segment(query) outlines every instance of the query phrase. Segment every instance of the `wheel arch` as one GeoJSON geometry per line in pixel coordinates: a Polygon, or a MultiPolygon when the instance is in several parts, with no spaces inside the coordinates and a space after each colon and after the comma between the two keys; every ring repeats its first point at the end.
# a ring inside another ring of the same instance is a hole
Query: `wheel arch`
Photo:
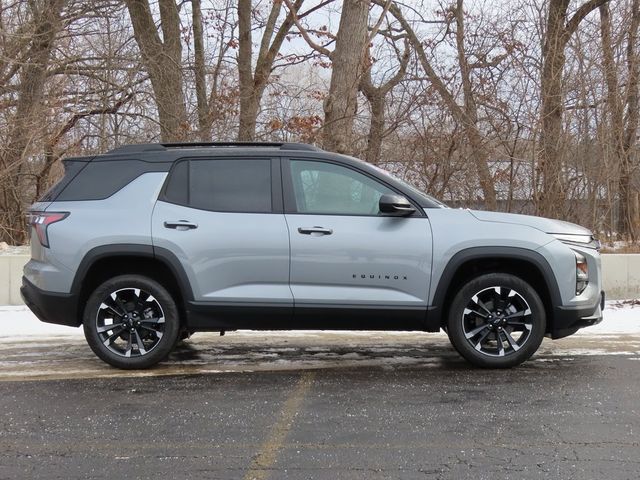
{"type": "Polygon", "coordinates": [[[185,303],[193,299],[193,294],[186,274],[177,257],[168,250],[147,245],[125,244],[116,244],[94,248],[85,255],[78,268],[72,284],[71,290],[78,298],[78,318],[81,319],[86,301],[93,290],[101,283],[114,276],[125,274],[138,274],[147,276],[161,283],[176,299],[176,301],[183,321],[185,317],[185,303]]]}
{"type": "Polygon", "coordinates": [[[448,262],[439,279],[428,313],[428,322],[429,330],[436,331],[446,324],[449,306],[455,294],[464,283],[484,273],[508,273],[519,277],[531,285],[540,296],[545,307],[547,318],[547,332],[553,331],[554,308],[562,304],[560,292],[556,278],[547,260],[539,253],[531,250],[515,247],[474,247],[457,252],[448,262]]]}

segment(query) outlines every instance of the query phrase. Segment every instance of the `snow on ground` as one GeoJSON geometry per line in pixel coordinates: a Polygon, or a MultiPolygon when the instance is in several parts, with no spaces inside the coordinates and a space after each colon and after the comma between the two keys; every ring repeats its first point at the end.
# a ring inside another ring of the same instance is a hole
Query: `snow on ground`
{"type": "MultiPolygon", "coordinates": [[[[9,339],[43,337],[83,337],[82,328],[75,328],[44,323],[39,321],[26,306],[0,306],[0,342],[9,339]]],[[[640,301],[635,300],[631,301],[608,301],[604,313],[604,320],[598,325],[579,330],[580,335],[625,334],[640,334],[640,301]]],[[[267,334],[277,336],[317,335],[318,331],[304,331],[288,332],[278,331],[273,333],[259,332],[263,336],[267,334]]],[[[352,335],[367,335],[369,332],[348,332],[352,335]]],[[[235,334],[252,335],[252,331],[240,331],[235,334]]]]}
{"type": "Polygon", "coordinates": [[[25,306],[0,306],[0,342],[3,338],[38,337],[75,336],[83,336],[82,329],[64,326],[49,324],[39,321],[35,315],[25,306]]]}
{"type": "Polygon", "coordinates": [[[578,333],[582,335],[615,334],[625,333],[634,334],[640,334],[640,300],[619,301],[615,300],[606,302],[603,321],[597,325],[582,329],[578,333]]]}

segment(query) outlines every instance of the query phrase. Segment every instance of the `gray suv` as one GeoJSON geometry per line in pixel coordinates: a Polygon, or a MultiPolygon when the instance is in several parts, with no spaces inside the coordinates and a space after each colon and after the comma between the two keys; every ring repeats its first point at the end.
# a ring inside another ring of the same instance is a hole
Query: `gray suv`
{"type": "Polygon", "coordinates": [[[566,222],[523,215],[452,209],[370,164],[304,144],[284,143],[131,144],[94,157],[65,159],[65,176],[30,209],[31,260],[25,265],[22,292],[25,302],[42,321],[83,328],[88,344],[98,357],[117,368],[147,368],[164,359],[178,341],[194,332],[245,329],[340,329],[446,331],[455,349],[472,364],[483,367],[512,367],[530,358],[545,336],[558,339],[601,321],[604,302],[598,244],[589,230],[566,222]]]}

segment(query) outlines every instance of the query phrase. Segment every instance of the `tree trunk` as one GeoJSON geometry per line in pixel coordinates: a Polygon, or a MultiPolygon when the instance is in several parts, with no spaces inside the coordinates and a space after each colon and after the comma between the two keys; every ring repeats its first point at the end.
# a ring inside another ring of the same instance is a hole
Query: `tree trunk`
{"type": "Polygon", "coordinates": [[[542,191],[536,200],[538,214],[549,217],[561,217],[565,210],[564,153],[563,149],[564,135],[562,124],[564,109],[563,74],[565,63],[565,49],[568,41],[584,18],[592,11],[607,2],[607,0],[590,0],[581,5],[570,19],[566,18],[569,0],[550,0],[547,20],[545,41],[543,47],[543,62],[541,80],[541,156],[539,165],[542,181],[542,191]]]}
{"type": "Polygon", "coordinates": [[[470,148],[470,155],[477,169],[479,183],[483,194],[486,208],[490,210],[497,210],[497,203],[495,184],[488,163],[488,149],[483,145],[484,140],[478,128],[478,114],[471,81],[471,69],[468,62],[464,42],[465,38],[464,27],[464,13],[463,0],[457,0],[455,13],[456,19],[456,44],[458,60],[462,82],[464,101],[465,127],[470,148]]]}
{"type": "Polygon", "coordinates": [[[249,141],[254,140],[256,127],[257,107],[254,100],[253,90],[252,55],[252,27],[251,23],[252,9],[252,0],[238,0],[238,24],[239,34],[238,67],[240,91],[240,121],[238,139],[240,141],[249,141]]]}
{"type": "Polygon", "coordinates": [[[546,38],[543,49],[543,67],[541,81],[541,159],[540,166],[542,181],[542,194],[538,202],[538,213],[546,217],[561,216],[564,210],[565,201],[563,175],[563,154],[562,150],[563,136],[562,120],[563,112],[563,96],[562,79],[565,62],[565,48],[567,39],[564,34],[564,28],[569,0],[551,0],[547,20],[546,38]]]}
{"type": "Polygon", "coordinates": [[[256,135],[257,117],[259,113],[261,101],[272,71],[274,62],[286,37],[294,23],[294,17],[298,12],[304,0],[296,0],[285,18],[276,31],[276,26],[282,7],[282,0],[274,1],[265,26],[256,62],[255,71],[253,71],[253,51],[251,18],[252,6],[252,0],[238,0],[238,17],[239,39],[238,64],[240,91],[240,122],[238,136],[238,141],[254,141],[256,135]]]}
{"type": "Polygon", "coordinates": [[[371,112],[371,116],[365,156],[367,162],[374,164],[379,162],[381,154],[382,143],[385,132],[385,118],[386,96],[394,87],[400,83],[405,76],[411,53],[409,42],[405,40],[404,51],[401,57],[397,48],[396,53],[399,58],[399,68],[395,75],[382,85],[378,87],[374,87],[371,76],[371,64],[366,70],[361,79],[360,88],[370,104],[371,112]]]}
{"type": "Polygon", "coordinates": [[[342,153],[353,153],[353,126],[357,109],[357,99],[358,87],[363,70],[363,60],[368,39],[368,24],[370,0],[344,0],[343,7],[336,39],[335,49],[331,55],[332,65],[332,73],[329,91],[324,103],[323,147],[327,150],[342,153]]]}
{"type": "Polygon", "coordinates": [[[203,32],[203,28],[201,6],[201,0],[192,0],[192,14],[194,41],[194,66],[195,86],[197,105],[198,127],[198,134],[200,141],[206,142],[211,140],[211,125],[209,108],[207,95],[206,80],[205,58],[203,32]]]}
{"type": "Polygon", "coordinates": [[[367,149],[365,157],[366,161],[372,164],[377,164],[380,158],[385,124],[385,98],[379,94],[373,97],[368,98],[371,110],[371,116],[370,125],[367,142],[367,149]]]}
{"type": "Polygon", "coordinates": [[[181,141],[187,138],[189,133],[189,127],[183,90],[182,53],[179,12],[174,0],[159,0],[158,4],[160,12],[163,40],[160,39],[151,11],[148,0],[125,0],[130,15],[134,31],[134,35],[142,55],[142,60],[148,72],[154,93],[154,98],[158,111],[162,141],[181,141]]]}

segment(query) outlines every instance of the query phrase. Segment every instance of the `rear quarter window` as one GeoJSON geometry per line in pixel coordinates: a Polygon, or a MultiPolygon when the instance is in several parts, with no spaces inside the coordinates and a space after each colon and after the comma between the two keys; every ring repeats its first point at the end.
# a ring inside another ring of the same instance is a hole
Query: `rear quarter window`
{"type": "Polygon", "coordinates": [[[40,202],[51,202],[56,200],[59,195],[65,188],[88,163],[88,160],[83,161],[79,160],[63,160],[64,174],[62,178],[58,181],[37,200],[40,202]]]}
{"type": "Polygon", "coordinates": [[[96,161],[90,163],[76,175],[74,179],[65,187],[56,199],[58,201],[99,200],[108,198],[138,177],[144,173],[152,171],[167,171],[167,166],[160,163],[156,164],[135,160],[111,160],[107,161],[96,161]]]}

